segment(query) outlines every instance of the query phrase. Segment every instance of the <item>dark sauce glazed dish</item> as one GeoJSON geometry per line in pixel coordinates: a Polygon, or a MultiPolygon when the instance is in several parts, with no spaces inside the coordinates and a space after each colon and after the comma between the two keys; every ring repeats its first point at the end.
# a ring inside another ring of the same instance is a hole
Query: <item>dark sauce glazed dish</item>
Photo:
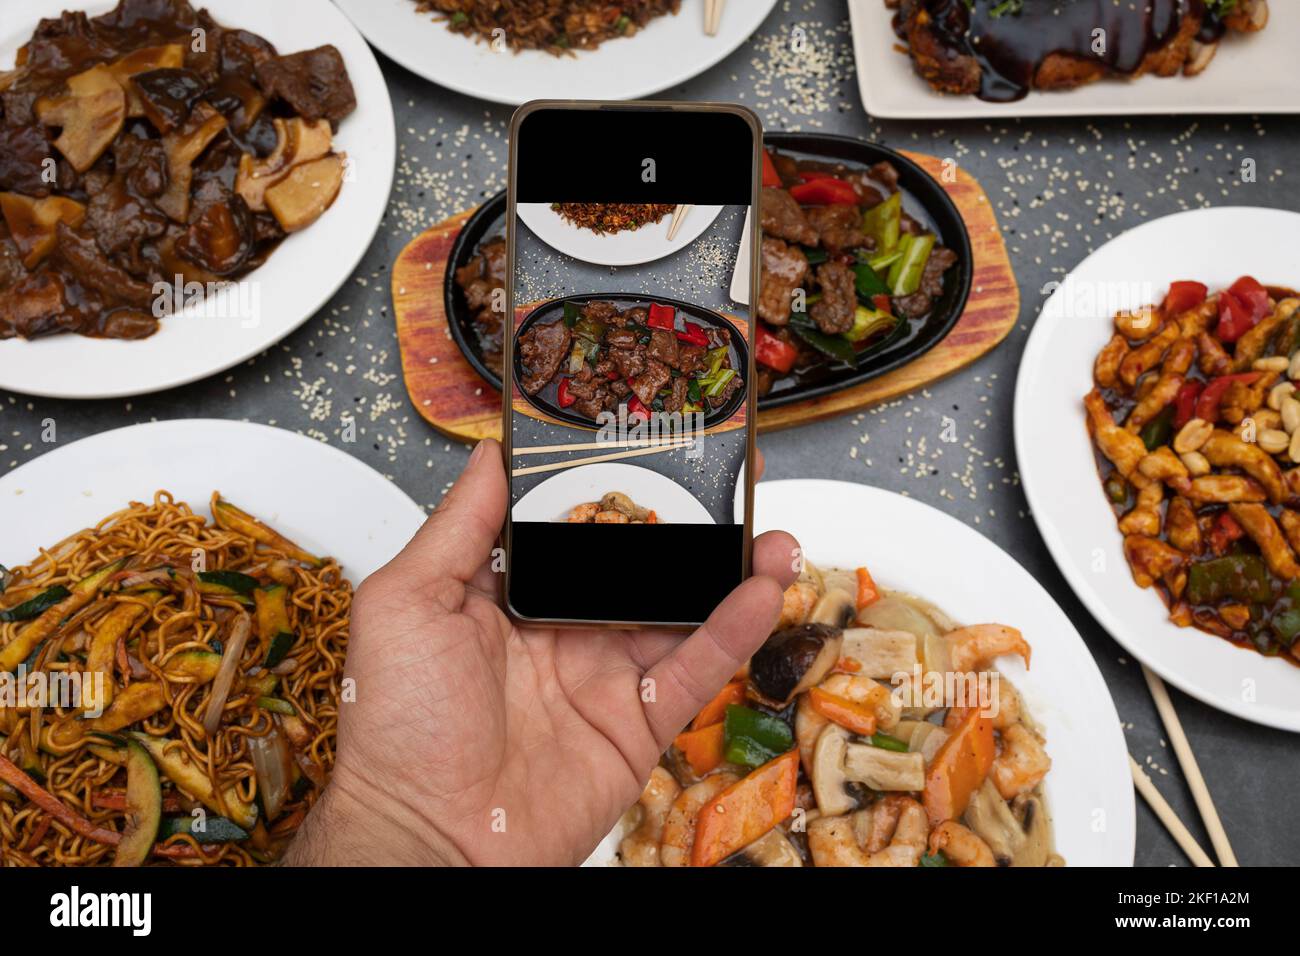
{"type": "Polygon", "coordinates": [[[687,415],[701,413],[705,429],[722,423],[736,413],[745,401],[748,354],[743,337],[724,316],[682,301],[645,294],[597,293],[555,299],[535,309],[520,323],[515,340],[513,367],[515,380],[528,402],[543,415],[583,427],[595,428],[603,412],[630,418],[662,413],[687,415]]]}
{"type": "MultiPolygon", "coordinates": [[[[757,311],[756,354],[760,410],[827,394],[865,382],[919,357],[940,342],[959,320],[969,294],[973,272],[970,241],[957,208],[940,185],[918,165],[890,149],[846,136],[778,132],[764,138],[771,168],[764,197],[785,236],[766,245],[768,265],[757,311]],[[899,247],[910,244],[924,236],[911,259],[912,279],[927,280],[928,291],[904,281],[902,266],[896,274],[900,296],[870,280],[868,268],[881,283],[888,283],[893,265],[904,259],[899,247]],[[785,299],[797,288],[804,289],[807,313],[782,315],[773,297],[785,299]],[[845,332],[825,331],[839,329],[848,310],[854,315],[845,332]],[[846,269],[853,277],[851,292],[844,281],[846,269]],[[822,287],[818,274],[825,275],[831,294],[822,287]]],[[[501,323],[486,305],[491,287],[504,282],[505,193],[488,200],[468,221],[453,246],[444,283],[444,302],[451,334],[472,367],[495,388],[501,388],[501,323]]]]}

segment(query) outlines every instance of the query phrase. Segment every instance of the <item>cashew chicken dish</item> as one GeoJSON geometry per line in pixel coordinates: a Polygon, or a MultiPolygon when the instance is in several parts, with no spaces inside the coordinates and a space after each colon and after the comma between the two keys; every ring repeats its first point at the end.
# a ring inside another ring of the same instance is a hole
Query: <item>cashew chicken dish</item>
{"type": "Polygon", "coordinates": [[[1161,306],[1117,314],[1114,334],[1095,360],[1093,389],[1084,400],[1104,490],[1118,519],[1124,552],[1137,585],[1157,588],[1177,625],[1195,627],[1270,656],[1300,661],[1300,441],[1300,313],[1300,299],[1289,290],[1264,286],[1248,275],[1211,296],[1206,285],[1192,281],[1173,282],[1161,306]]]}
{"type": "Polygon", "coordinates": [[[309,227],[332,205],[343,184],[346,158],[333,150],[333,131],[357,104],[344,62],[333,45],[285,55],[255,33],[227,26],[183,0],[124,0],[97,18],[73,11],[40,22],[11,71],[0,73],[0,339],[72,332],[104,338],[140,339],[158,328],[158,284],[208,287],[239,278],[261,265],[286,236],[309,227]]]}
{"type": "Polygon", "coordinates": [[[1032,721],[1014,687],[992,666],[996,657],[1015,654],[1028,665],[1032,649],[1018,630],[995,623],[961,627],[933,605],[907,594],[878,588],[867,568],[820,570],[809,564],[786,593],[777,629],[746,665],[674,740],[632,811],[618,855],[627,866],[1044,866],[1065,864],[1055,850],[1042,784],[1051,766],[1041,729],[1032,721]]]}

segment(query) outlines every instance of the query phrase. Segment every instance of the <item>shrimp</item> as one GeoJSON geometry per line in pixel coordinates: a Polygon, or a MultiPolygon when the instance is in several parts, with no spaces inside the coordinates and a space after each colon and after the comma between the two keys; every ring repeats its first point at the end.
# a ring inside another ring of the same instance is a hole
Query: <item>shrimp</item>
{"type": "Polygon", "coordinates": [[[813,758],[817,741],[821,733],[830,721],[814,710],[807,694],[800,694],[796,705],[794,725],[795,739],[799,749],[801,763],[806,774],[811,777],[813,770],[813,758]]]}
{"type": "Polygon", "coordinates": [[[803,624],[811,614],[821,595],[821,591],[814,582],[800,579],[784,591],[781,614],[775,630],[803,624]]]}
{"type": "MultiPolygon", "coordinates": [[[[982,715],[990,718],[994,729],[1005,730],[1021,722],[1022,716],[1020,696],[1012,684],[995,671],[992,678],[988,683],[990,694],[987,700],[978,702],[982,715]]],[[[944,720],[944,728],[951,730],[958,726],[968,713],[970,708],[951,706],[944,720]]]]}
{"type": "Polygon", "coordinates": [[[942,823],[931,832],[929,839],[929,852],[933,855],[941,850],[950,862],[960,867],[993,867],[997,865],[994,855],[987,843],[971,830],[953,820],[949,820],[942,823]]]}
{"type": "Polygon", "coordinates": [[[1038,737],[1023,724],[1017,724],[1001,732],[1001,750],[995,758],[990,771],[990,777],[1003,798],[1009,800],[1035,787],[1044,777],[1051,767],[1052,761],[1038,737]]]}
{"type": "Polygon", "coordinates": [[[719,793],[738,779],[734,774],[714,774],[682,791],[673,802],[664,823],[659,854],[661,865],[667,867],[689,867],[695,836],[697,817],[700,810],[719,793]]]}
{"type": "Polygon", "coordinates": [[[996,624],[982,624],[960,628],[945,635],[945,640],[949,647],[951,668],[958,672],[976,671],[989,669],[993,659],[1002,655],[1019,654],[1028,669],[1032,650],[1020,632],[1014,628],[996,624]]]}
{"type": "Polygon", "coordinates": [[[901,707],[894,699],[891,689],[871,678],[855,674],[835,673],[821,682],[820,688],[828,693],[847,699],[870,708],[875,714],[878,728],[888,731],[897,725],[901,716],[901,707]]]}
{"type": "Polygon", "coordinates": [[[681,789],[672,774],[662,767],[656,765],[638,802],[641,814],[640,822],[636,829],[621,841],[619,853],[624,865],[635,867],[654,867],[660,865],[660,841],[667,816],[681,789]]]}
{"type": "Polygon", "coordinates": [[[809,849],[817,866],[833,867],[838,866],[916,866],[927,845],[928,822],[921,804],[911,797],[893,795],[879,802],[871,811],[861,811],[851,816],[820,817],[809,824],[807,833],[809,849]],[[868,828],[870,844],[866,850],[859,844],[856,833],[863,820],[863,814],[871,814],[868,828]],[[892,832],[886,844],[874,852],[869,848],[884,839],[881,834],[892,825],[892,832]],[[876,822],[878,815],[882,823],[878,832],[876,822]]]}
{"type": "Polygon", "coordinates": [[[594,523],[613,523],[626,524],[630,523],[629,516],[620,511],[598,511],[594,517],[594,523]]]}
{"type": "Polygon", "coordinates": [[[574,507],[571,512],[568,519],[568,523],[591,523],[599,509],[598,503],[589,502],[580,504],[574,507]]]}

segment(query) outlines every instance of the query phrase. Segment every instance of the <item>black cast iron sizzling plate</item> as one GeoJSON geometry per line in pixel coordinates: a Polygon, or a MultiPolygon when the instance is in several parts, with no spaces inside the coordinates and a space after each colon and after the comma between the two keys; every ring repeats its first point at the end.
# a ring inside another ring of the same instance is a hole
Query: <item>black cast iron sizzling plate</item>
{"type": "MultiPolygon", "coordinates": [[[[641,293],[591,293],[563,297],[546,303],[533,310],[521,322],[515,337],[516,343],[534,324],[562,320],[563,306],[566,302],[580,305],[593,301],[614,302],[622,312],[636,306],[647,307],[653,303],[674,307],[681,318],[708,328],[724,329],[730,333],[730,356],[732,367],[742,376],[747,374],[748,362],[747,344],[740,333],[724,316],[699,306],[673,299],[641,293]]],[[[594,420],[575,412],[559,407],[556,397],[558,375],[536,395],[529,395],[520,387],[520,394],[536,409],[549,417],[593,430],[598,427],[594,420]]],[[[747,387],[736,391],[726,404],[717,409],[710,409],[705,413],[704,427],[708,428],[724,422],[737,412],[746,399],[747,387]]],[[[515,349],[511,360],[516,382],[522,383],[523,369],[519,351],[515,349]]]]}
{"type": "MultiPolygon", "coordinates": [[[[913,161],[886,147],[845,136],[804,133],[768,133],[764,144],[803,159],[840,161],[866,167],[888,160],[898,171],[906,211],[937,234],[939,243],[957,253],[958,261],[944,276],[944,292],[925,319],[907,321],[905,326],[860,355],[856,368],[827,361],[801,373],[777,380],[770,392],[757,400],[760,410],[829,394],[881,376],[927,353],[953,329],[964,309],[973,279],[972,251],[967,230],[956,207],[941,185],[913,161]]],[[[485,364],[477,330],[462,291],[455,284],[454,270],[468,262],[480,242],[504,231],[507,195],[503,191],[486,202],[467,222],[451,249],[444,285],[445,303],[451,334],[470,365],[498,391],[502,380],[485,364]]]]}

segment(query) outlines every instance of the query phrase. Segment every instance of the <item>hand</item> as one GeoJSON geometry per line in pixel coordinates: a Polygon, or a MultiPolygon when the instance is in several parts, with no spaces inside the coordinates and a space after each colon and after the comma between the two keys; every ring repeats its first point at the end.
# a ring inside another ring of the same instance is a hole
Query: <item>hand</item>
{"type": "Polygon", "coordinates": [[[783,591],[794,579],[798,544],[780,531],[756,539],[752,573],[690,637],[659,631],[587,630],[514,625],[501,609],[499,576],[489,566],[507,512],[508,492],[499,444],[484,440],[474,451],[458,483],[405,549],[361,585],[353,603],[347,675],[355,679],[356,701],[341,704],[337,760],[330,784],[286,856],[286,864],[555,865],[580,863],[638,797],[660,755],[699,709],[713,697],[769,634],[780,612],[783,591]],[[653,701],[643,701],[643,680],[653,691],[653,701]]]}

